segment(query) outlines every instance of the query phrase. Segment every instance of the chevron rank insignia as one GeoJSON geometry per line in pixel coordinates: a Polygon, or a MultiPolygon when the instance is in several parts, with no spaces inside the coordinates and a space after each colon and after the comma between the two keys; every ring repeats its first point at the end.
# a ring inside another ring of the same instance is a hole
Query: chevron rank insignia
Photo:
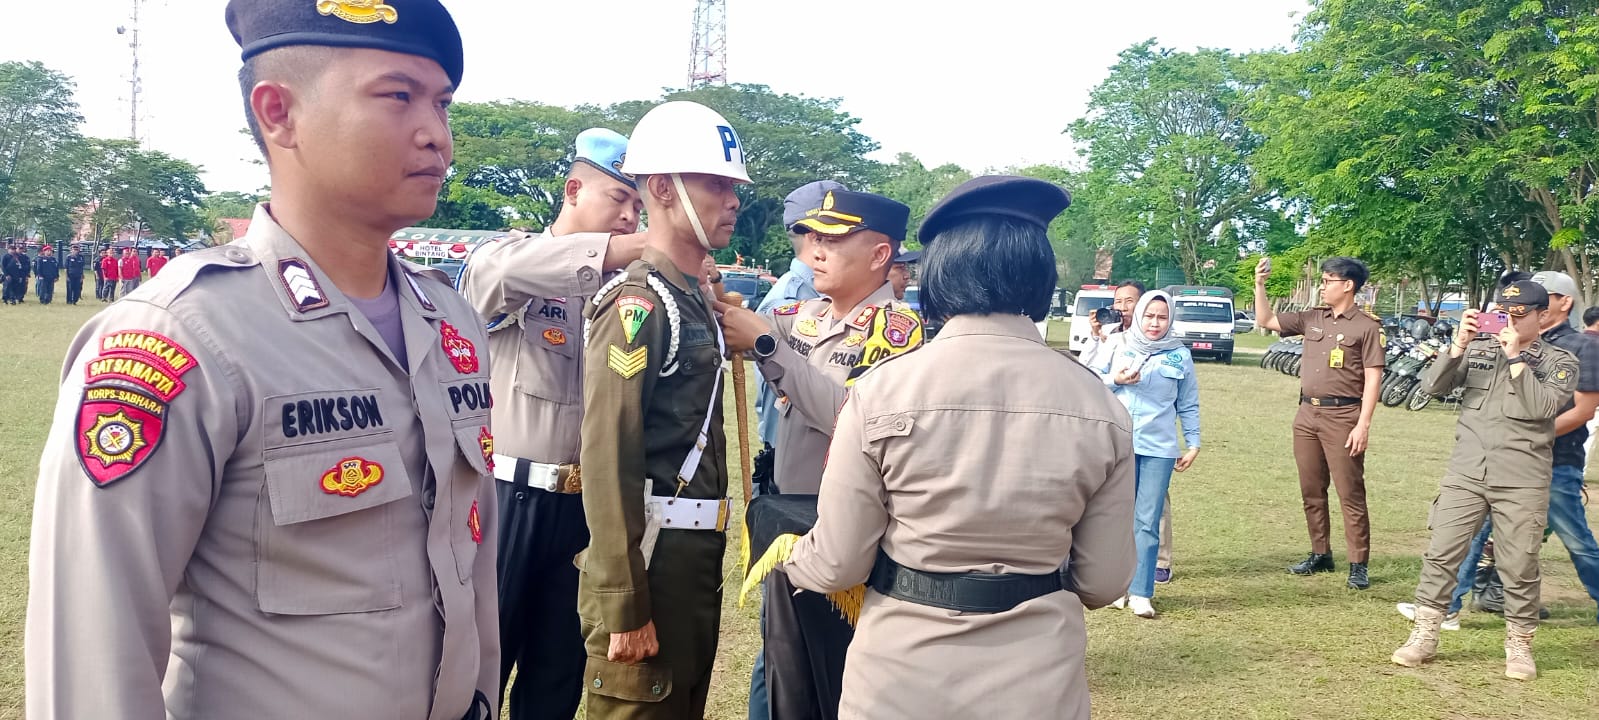
{"type": "Polygon", "coordinates": [[[608,350],[608,358],[607,363],[610,368],[624,379],[630,379],[644,369],[647,365],[647,346],[640,347],[630,352],[625,352],[615,345],[609,345],[608,350]]]}
{"type": "Polygon", "coordinates": [[[281,280],[288,294],[293,301],[298,312],[303,313],[328,306],[329,302],[306,262],[298,258],[284,258],[279,261],[278,268],[281,280]]]}

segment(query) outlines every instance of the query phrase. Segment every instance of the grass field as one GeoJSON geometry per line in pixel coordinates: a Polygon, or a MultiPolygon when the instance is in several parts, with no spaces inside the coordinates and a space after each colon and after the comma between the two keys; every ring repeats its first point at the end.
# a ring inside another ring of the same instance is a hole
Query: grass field
{"type": "MultiPolygon", "coordinates": [[[[1503,680],[1502,622],[1492,616],[1466,615],[1462,631],[1446,633],[1439,661],[1421,671],[1398,668],[1386,660],[1409,630],[1392,605],[1410,598],[1427,537],[1425,514],[1452,442],[1452,413],[1379,408],[1371,443],[1368,484],[1373,530],[1372,587],[1367,593],[1344,590],[1342,573],[1297,579],[1282,572],[1308,550],[1288,438],[1297,382],[1253,363],[1270,339],[1243,335],[1235,365],[1200,364],[1205,449],[1190,472],[1174,477],[1176,582],[1157,588],[1158,620],[1146,621],[1111,609],[1090,613],[1088,665],[1097,718],[1322,718],[1567,720],[1599,717],[1599,626],[1558,541],[1544,547],[1544,597],[1553,614],[1534,643],[1542,677],[1530,684],[1503,680]]],[[[45,437],[63,350],[78,326],[100,305],[92,300],[80,307],[0,306],[8,336],[0,360],[7,382],[0,401],[0,566],[0,718],[22,717],[22,626],[26,595],[27,537],[39,449],[45,437]]],[[[733,576],[725,600],[723,636],[708,716],[723,720],[743,717],[751,661],[759,643],[755,607],[736,607],[733,576]]],[[[1334,517],[1334,552],[1343,571],[1343,538],[1334,517]]],[[[1064,340],[1064,325],[1054,325],[1051,340],[1064,340]]],[[[1067,462],[1041,451],[1038,462],[1067,462]]],[[[730,543],[728,570],[733,573],[736,553],[730,543]]]]}

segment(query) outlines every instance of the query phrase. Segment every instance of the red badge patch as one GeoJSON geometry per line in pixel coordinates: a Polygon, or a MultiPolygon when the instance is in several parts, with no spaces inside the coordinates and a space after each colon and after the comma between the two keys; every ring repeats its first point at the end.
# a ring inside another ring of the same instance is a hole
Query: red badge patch
{"type": "Polygon", "coordinates": [[[467,523],[472,538],[475,543],[481,544],[483,538],[478,508],[478,501],[474,500],[469,512],[467,523]]]}
{"type": "Polygon", "coordinates": [[[869,326],[877,311],[877,307],[873,306],[868,306],[861,311],[851,323],[854,327],[865,328],[869,326]]]}
{"type": "Polygon", "coordinates": [[[892,347],[906,347],[910,342],[912,332],[918,327],[919,323],[915,317],[896,311],[890,311],[887,315],[887,326],[885,330],[885,337],[892,347]]]}
{"type": "Polygon", "coordinates": [[[469,340],[461,336],[458,330],[447,322],[441,321],[440,325],[441,339],[441,345],[453,366],[460,374],[471,374],[479,371],[479,361],[475,351],[475,345],[469,340]]]}
{"type": "Polygon", "coordinates": [[[381,465],[359,457],[342,458],[336,466],[321,475],[320,484],[325,493],[349,497],[354,497],[381,482],[384,474],[381,465]]]}
{"type": "Polygon", "coordinates": [[[777,307],[773,311],[773,315],[786,316],[794,315],[798,313],[801,303],[797,302],[792,302],[777,307]]]}
{"type": "Polygon", "coordinates": [[[494,443],[493,437],[486,426],[480,428],[479,441],[485,463],[489,472],[492,473],[494,469],[493,453],[494,443]]]}
{"type": "Polygon", "coordinates": [[[567,338],[562,330],[554,328],[546,329],[541,335],[551,346],[558,346],[566,344],[567,338]]]}
{"type": "Polygon", "coordinates": [[[129,389],[107,386],[86,388],[79,408],[76,438],[81,466],[98,487],[104,487],[126,476],[143,464],[157,449],[162,438],[167,405],[157,399],[129,389]]]}

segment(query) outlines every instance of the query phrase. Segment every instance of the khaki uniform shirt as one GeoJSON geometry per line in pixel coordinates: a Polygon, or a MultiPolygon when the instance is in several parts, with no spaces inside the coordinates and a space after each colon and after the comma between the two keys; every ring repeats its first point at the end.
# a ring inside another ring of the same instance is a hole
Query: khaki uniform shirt
{"type": "MultiPolygon", "coordinates": [[[[651,593],[640,544],[645,530],[644,503],[646,479],[653,479],[652,494],[695,499],[721,499],[727,495],[726,444],[717,374],[723,368],[715,316],[695,281],[678,270],[665,253],[647,247],[642,258],[627,267],[626,280],[585,309],[592,323],[585,350],[589,370],[585,375],[581,459],[584,481],[583,503],[592,539],[581,560],[580,601],[585,594],[598,599],[599,619],[608,633],[636,631],[652,619],[651,593]],[[675,478],[704,425],[707,408],[713,408],[707,445],[691,478],[679,491],[675,478]],[[669,300],[681,315],[677,335],[669,337],[669,300]],[[665,297],[646,280],[653,273],[667,292],[665,297]],[[677,353],[667,362],[674,339],[677,353]]],[[[721,548],[721,532],[663,530],[649,573],[656,573],[675,546],[666,533],[716,536],[714,546],[721,548]]]]}
{"type": "Polygon", "coordinates": [[[504,239],[479,245],[468,259],[460,284],[461,292],[490,325],[488,341],[492,363],[490,383],[494,399],[495,452],[540,463],[577,463],[582,411],[582,313],[586,302],[599,288],[602,276],[601,267],[610,236],[605,233],[582,233],[556,237],[547,234],[504,239]]]}
{"type": "Polygon", "coordinates": [[[883,361],[859,378],[839,418],[818,500],[819,520],[782,566],[795,586],[820,593],[843,590],[866,580],[880,550],[903,565],[923,571],[1044,574],[1064,568],[1068,591],[1046,594],[1001,613],[963,613],[895,599],[869,589],[845,666],[839,717],[884,720],[935,718],[1059,718],[1087,720],[1090,710],[1083,662],[1086,646],[1083,609],[1104,606],[1125,593],[1133,571],[1134,457],[1130,414],[1091,370],[1045,346],[1032,322],[1020,315],[953,317],[924,348],[883,361]],[[950,682],[949,667],[978,668],[950,682]],[[1069,462],[1036,462],[1042,451],[1069,462]]]}
{"type": "Polygon", "coordinates": [[[1353,306],[1342,314],[1335,314],[1330,307],[1320,306],[1303,311],[1277,314],[1282,338],[1301,334],[1305,338],[1300,372],[1302,395],[1314,398],[1343,397],[1360,399],[1364,391],[1364,368],[1382,368],[1386,363],[1380,321],[1353,306]]]}
{"type": "Polygon", "coordinates": [[[780,419],[776,446],[775,477],[780,492],[791,494],[816,494],[819,490],[826,453],[836,421],[838,409],[844,403],[847,375],[859,362],[874,314],[881,308],[906,309],[910,306],[895,302],[892,285],[887,282],[839,320],[831,319],[832,300],[823,298],[777,307],[768,318],[779,344],[772,356],[758,362],[760,373],[785,401],[778,404],[780,419]]]}
{"type": "Polygon", "coordinates": [[[1536,340],[1522,354],[1527,366],[1517,378],[1511,376],[1507,359],[1496,338],[1480,337],[1472,341],[1459,357],[1451,357],[1447,350],[1441,353],[1423,378],[1424,390],[1440,397],[1463,385],[1455,448],[1449,462],[1449,472],[1496,486],[1509,487],[1547,487],[1551,477],[1555,419],[1573,395],[1578,382],[1579,364],[1574,355],[1543,340],[1536,340]]]}
{"type": "Polygon", "coordinates": [[[495,497],[484,459],[490,444],[484,331],[471,309],[436,273],[389,258],[390,279],[397,287],[408,367],[400,366],[379,333],[261,206],[240,242],[179,256],[154,280],[99,314],[82,329],[68,351],[56,413],[40,466],[33,523],[26,647],[27,716],[34,719],[269,718],[376,718],[458,720],[480,692],[498,706],[498,645],[495,573],[495,497]]]}

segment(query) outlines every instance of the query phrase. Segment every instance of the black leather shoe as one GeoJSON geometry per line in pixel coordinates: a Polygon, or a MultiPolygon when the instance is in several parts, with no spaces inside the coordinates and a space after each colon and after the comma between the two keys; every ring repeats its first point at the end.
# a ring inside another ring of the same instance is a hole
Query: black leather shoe
{"type": "Polygon", "coordinates": [[[1364,590],[1368,589],[1370,585],[1366,563],[1350,563],[1347,587],[1358,590],[1364,590]]]}
{"type": "Polygon", "coordinates": [[[1324,572],[1332,572],[1335,568],[1333,560],[1330,554],[1323,554],[1311,552],[1305,560],[1288,568],[1288,573],[1299,575],[1309,575],[1324,572]]]}

